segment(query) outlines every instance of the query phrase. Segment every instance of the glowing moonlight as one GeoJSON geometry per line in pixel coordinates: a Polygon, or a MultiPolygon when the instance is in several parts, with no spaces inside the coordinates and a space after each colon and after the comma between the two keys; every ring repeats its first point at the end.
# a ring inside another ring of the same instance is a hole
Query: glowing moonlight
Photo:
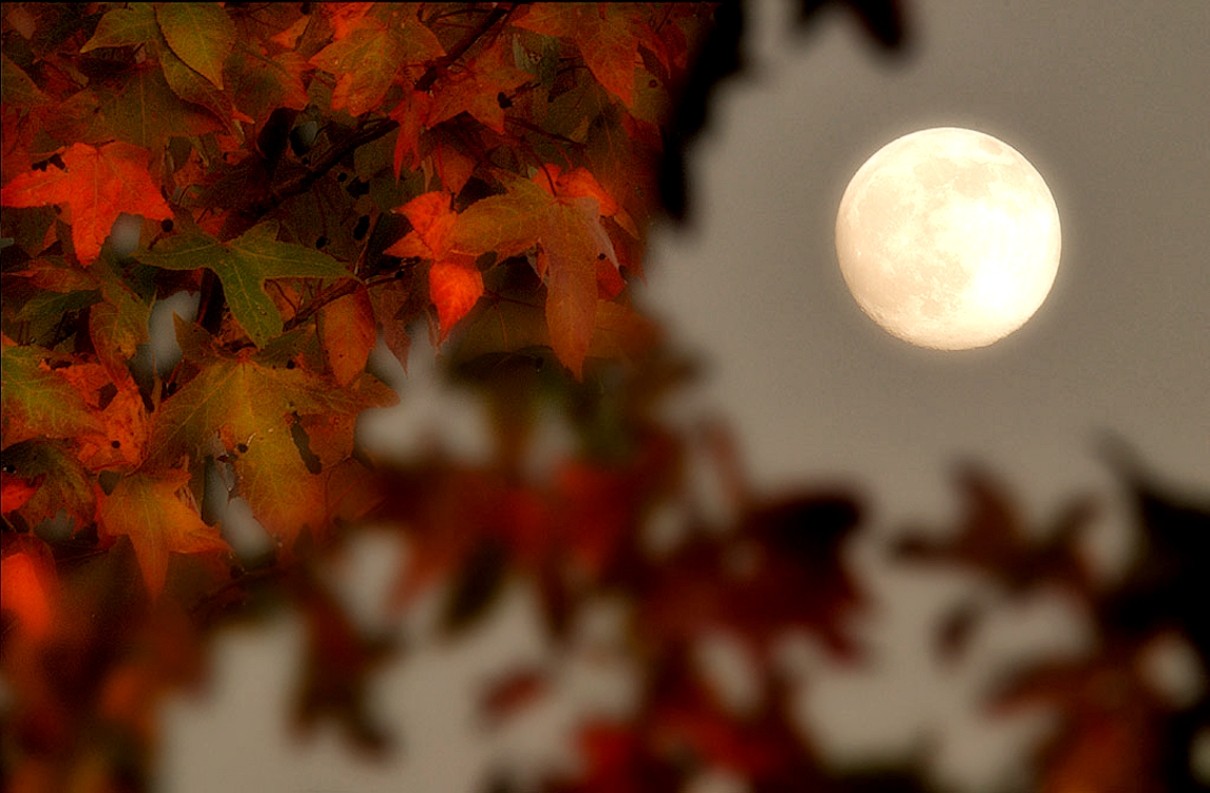
{"type": "Polygon", "coordinates": [[[861,308],[887,331],[918,346],[949,350],[976,348],[992,344],[1023,325],[1044,301],[1054,281],[1060,258],[1060,224],[1055,202],[1042,177],[1018,151],[990,135],[961,128],[935,128],[915,132],[892,141],[870,157],[852,178],[841,200],[836,227],[836,248],[843,277],[861,308]]]}

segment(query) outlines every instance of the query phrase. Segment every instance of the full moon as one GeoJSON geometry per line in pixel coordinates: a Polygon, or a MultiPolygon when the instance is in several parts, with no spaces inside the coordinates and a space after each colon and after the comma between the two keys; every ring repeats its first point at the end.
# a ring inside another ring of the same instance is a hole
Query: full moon
{"type": "Polygon", "coordinates": [[[842,195],[836,225],[836,248],[842,274],[857,303],[874,321],[895,336],[918,346],[946,350],[971,349],[990,345],[1021,327],[1038,309],[1051,289],[1059,265],[1061,240],[1058,211],[1048,187],[1036,169],[1014,148],[990,135],[967,129],[946,127],[921,130],[896,139],[873,154],[855,174],[842,195]]]}

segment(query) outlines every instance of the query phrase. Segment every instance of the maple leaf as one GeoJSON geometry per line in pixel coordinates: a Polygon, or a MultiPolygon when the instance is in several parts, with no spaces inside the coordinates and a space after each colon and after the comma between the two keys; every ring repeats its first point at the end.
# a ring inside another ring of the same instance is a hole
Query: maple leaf
{"type": "Polygon", "coordinates": [[[452,259],[434,263],[430,268],[428,278],[430,295],[437,309],[441,340],[447,336],[451,328],[472,309],[484,292],[484,285],[482,274],[473,262],[452,259]]]}
{"type": "Polygon", "coordinates": [[[432,102],[431,94],[414,91],[408,91],[403,99],[388,115],[400,125],[393,154],[393,168],[396,178],[400,175],[404,166],[414,168],[420,163],[420,138],[425,128],[432,102]]]}
{"type": "Polygon", "coordinates": [[[386,6],[387,20],[365,13],[338,30],[336,39],[309,60],[313,65],[337,77],[332,96],[332,108],[358,115],[377,108],[405,65],[418,65],[444,55],[444,49],[434,33],[418,19],[415,6],[386,6]]]}
{"type": "Polygon", "coordinates": [[[52,101],[37,85],[26,72],[6,55],[0,55],[0,102],[9,107],[31,108],[48,104],[52,101]]]}
{"type": "Polygon", "coordinates": [[[35,346],[5,345],[0,351],[0,371],[2,415],[3,445],[8,446],[32,438],[68,438],[103,430],[101,423],[82,396],[62,373],[62,368],[53,369],[50,364],[67,362],[66,357],[35,346]]]}
{"type": "Polygon", "coordinates": [[[202,75],[219,89],[223,88],[223,65],[235,42],[236,34],[235,26],[222,8],[210,3],[164,3],[156,7],[155,12],[161,33],[176,56],[189,67],[202,75]]]}
{"type": "Polygon", "coordinates": [[[617,261],[611,241],[600,222],[602,208],[599,198],[584,194],[586,180],[578,177],[565,182],[573,187],[569,193],[559,192],[559,168],[550,165],[531,180],[507,179],[507,193],[479,200],[461,213],[449,237],[450,250],[474,256],[493,250],[503,259],[537,246],[537,270],[547,286],[546,315],[551,345],[560,361],[578,378],[593,337],[597,308],[597,261],[605,259],[617,261]]]}
{"type": "Polygon", "coordinates": [[[355,291],[323,306],[318,315],[318,333],[328,364],[338,385],[346,386],[364,371],[366,362],[376,340],[376,327],[374,313],[368,290],[359,283],[355,291]]]}
{"type": "MultiPolygon", "coordinates": [[[[895,552],[899,558],[917,562],[943,562],[962,565],[978,571],[999,584],[1010,595],[1024,595],[1043,583],[1052,583],[1070,589],[1077,597],[1086,595],[1093,590],[1093,573],[1079,550],[1077,539],[1095,513],[1094,503],[1088,498],[1072,500],[1044,534],[1035,536],[1011,500],[1004,486],[979,467],[966,463],[958,468],[957,479],[965,500],[965,512],[956,535],[939,542],[909,537],[898,542],[895,552]]],[[[956,605],[944,619],[937,633],[936,646],[943,656],[952,658],[964,650],[983,614],[975,599],[956,605]]]]}
{"type": "Polygon", "coordinates": [[[102,498],[98,508],[98,518],[101,528],[111,536],[127,536],[132,543],[146,586],[153,597],[157,597],[163,590],[169,563],[169,555],[229,551],[229,547],[216,528],[206,525],[194,507],[186,503],[178,493],[190,482],[190,473],[184,470],[170,470],[156,475],[137,473],[122,477],[109,495],[102,498]]]}
{"type": "Polygon", "coordinates": [[[175,117],[190,113],[188,103],[204,108],[232,134],[239,134],[233,121],[253,121],[250,117],[236,110],[228,94],[222,90],[222,63],[234,42],[234,27],[224,11],[211,5],[177,3],[154,7],[150,4],[136,4],[129,8],[111,10],[102,17],[92,37],[80,50],[86,52],[99,48],[143,45],[156,57],[165,81],[179,101],[172,102],[155,90],[159,85],[144,81],[139,88],[152,90],[149,94],[125,91],[125,127],[159,130],[169,129],[175,132],[153,134],[157,140],[185,131],[153,116],[131,116],[134,110],[152,111],[158,107],[166,108],[175,117]],[[193,30],[189,24],[200,19],[209,25],[207,29],[193,30]]]}
{"type": "Polygon", "coordinates": [[[452,252],[450,234],[459,218],[450,208],[451,197],[448,193],[437,191],[420,195],[396,210],[407,217],[414,229],[383,252],[403,258],[414,257],[433,261],[428,276],[430,298],[437,308],[441,339],[445,338],[453,326],[468,313],[485,291],[483,279],[471,256],[452,252]]]}
{"type": "Polygon", "coordinates": [[[146,63],[132,71],[120,89],[113,95],[102,100],[100,110],[106,122],[119,139],[153,151],[160,150],[172,136],[200,136],[223,128],[214,115],[180,99],[167,82],[162,69],[151,63],[146,63]]]}
{"type": "Polygon", "coordinates": [[[138,387],[126,369],[111,370],[97,363],[78,363],[58,371],[78,390],[98,420],[99,430],[78,434],[73,440],[77,456],[91,471],[108,468],[133,469],[141,463],[145,452],[148,434],[147,415],[138,387]]]}
{"type": "Polygon", "coordinates": [[[169,86],[180,99],[204,108],[225,125],[229,131],[235,134],[236,130],[233,122],[237,120],[251,122],[253,119],[235,109],[231,97],[181,60],[171,50],[161,49],[159,57],[162,72],[169,86]]]}
{"type": "Polygon", "coordinates": [[[116,218],[124,212],[156,220],[172,218],[172,212],[160,194],[147,169],[149,154],[144,148],[116,141],[97,147],[75,142],[60,154],[63,168],[50,164],[44,171],[32,170],[17,176],[0,190],[0,205],[16,207],[42,206],[53,204],[69,209],[73,243],[77,258],[86,266],[96,260],[116,218]]]}
{"type": "MultiPolygon", "coordinates": [[[[93,521],[95,514],[95,486],[93,478],[78,459],[69,445],[60,441],[31,440],[5,447],[4,462],[17,478],[40,484],[24,504],[13,508],[29,528],[36,528],[45,521],[54,519],[62,513],[71,519],[73,530],[87,525],[93,521]]],[[[4,510],[7,515],[11,505],[6,501],[4,510]]]]}
{"type": "Polygon", "coordinates": [[[394,403],[395,393],[367,374],[343,389],[301,367],[284,368],[246,356],[239,359],[214,359],[154,413],[150,447],[152,464],[174,465],[183,457],[196,463],[214,452],[216,439],[233,459],[238,486],[259,521],[274,535],[290,541],[304,525],[317,526],[327,515],[324,477],[309,470],[290,431],[295,416],[355,414],[366,408],[394,403]]]}
{"type": "Polygon", "coordinates": [[[44,476],[22,476],[9,472],[15,468],[0,470],[0,513],[7,515],[24,507],[37,492],[44,480],[44,476]]]}
{"type": "Polygon", "coordinates": [[[241,44],[235,50],[228,67],[229,91],[235,98],[237,106],[261,125],[275,109],[282,107],[301,110],[307,106],[309,100],[302,79],[311,68],[310,64],[297,52],[287,51],[271,56],[257,51],[249,46],[241,44]]]}
{"type": "Polygon", "coordinates": [[[113,273],[100,281],[102,300],[92,305],[89,311],[89,336],[99,359],[115,381],[130,377],[126,364],[136,353],[139,346],[149,341],[149,326],[151,306],[146,303],[127,286],[113,273]]]}
{"type": "Polygon", "coordinates": [[[502,44],[498,43],[468,63],[460,71],[451,71],[433,87],[433,101],[428,113],[427,126],[433,126],[462,112],[466,112],[495,132],[503,134],[505,114],[501,97],[531,79],[531,74],[513,66],[511,53],[506,53],[502,44]]]}
{"type": "Polygon", "coordinates": [[[80,48],[80,52],[85,53],[101,48],[112,48],[136,45],[155,40],[159,37],[160,31],[153,6],[147,3],[135,3],[131,7],[110,10],[101,17],[91,38],[80,48]]]}
{"type": "Polygon", "coordinates": [[[417,196],[394,211],[407,217],[413,230],[384,250],[385,254],[402,258],[415,258],[438,260],[445,258],[451,250],[450,234],[458,220],[458,215],[451,210],[452,195],[448,192],[434,191],[417,196]]]}
{"type": "Polygon", "coordinates": [[[546,35],[569,39],[575,43],[594,78],[628,107],[632,106],[634,99],[634,77],[638,55],[639,29],[642,25],[641,12],[624,4],[584,3],[545,3],[528,7],[526,15],[512,21],[515,26],[546,35]]]}
{"type": "Polygon", "coordinates": [[[295,277],[350,277],[348,271],[336,259],[303,246],[277,241],[277,224],[271,221],[257,225],[231,242],[223,243],[202,232],[187,232],[163,239],[154,249],[137,255],[142,263],[170,270],[211,269],[219,279],[232,314],[259,348],[281,333],[283,325],[280,313],[265,290],[265,280],[272,278],[295,277]]]}

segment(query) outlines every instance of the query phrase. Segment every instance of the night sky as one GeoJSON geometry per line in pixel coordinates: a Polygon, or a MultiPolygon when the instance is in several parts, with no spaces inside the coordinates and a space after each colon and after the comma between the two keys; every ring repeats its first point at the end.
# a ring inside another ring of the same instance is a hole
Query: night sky
{"type": "Polygon", "coordinates": [[[921,3],[910,3],[912,47],[906,57],[888,58],[875,51],[853,19],[835,9],[803,37],[788,29],[786,3],[757,3],[752,7],[748,71],[717,96],[713,127],[691,154],[697,212],[689,230],[656,236],[648,298],[653,310],[672,320],[679,342],[709,362],[704,401],[717,406],[735,425],[749,463],[765,481],[784,483],[807,477],[853,476],[886,506],[886,515],[933,514],[950,500],[948,464],[967,455],[997,469],[1040,509],[1080,487],[1110,482],[1096,445],[1105,431],[1120,435],[1163,474],[1210,491],[1210,46],[1210,5],[1202,3],[921,3]],[[836,208],[848,179],[872,152],[903,133],[934,126],[967,126],[993,134],[1021,151],[1045,177],[1058,203],[1063,231],[1063,257],[1053,291],[1030,323],[992,348],[956,353],[916,349],[884,333],[861,313],[841,279],[832,245],[836,208]]]}

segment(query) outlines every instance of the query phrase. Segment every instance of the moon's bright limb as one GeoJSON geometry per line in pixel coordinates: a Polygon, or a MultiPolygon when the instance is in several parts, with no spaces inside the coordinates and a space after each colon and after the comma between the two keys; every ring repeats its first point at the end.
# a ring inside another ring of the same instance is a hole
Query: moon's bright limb
{"type": "Polygon", "coordinates": [[[887,331],[915,345],[946,350],[968,349],[990,345],[1023,325],[1044,301],[1053,283],[1059,263],[1061,243],[1059,217],[1053,197],[1037,170],[1015,149],[988,134],[961,128],[932,128],[901,136],[874,153],[853,176],[841,200],[836,225],[836,248],[843,277],[861,308],[887,331]]]}

